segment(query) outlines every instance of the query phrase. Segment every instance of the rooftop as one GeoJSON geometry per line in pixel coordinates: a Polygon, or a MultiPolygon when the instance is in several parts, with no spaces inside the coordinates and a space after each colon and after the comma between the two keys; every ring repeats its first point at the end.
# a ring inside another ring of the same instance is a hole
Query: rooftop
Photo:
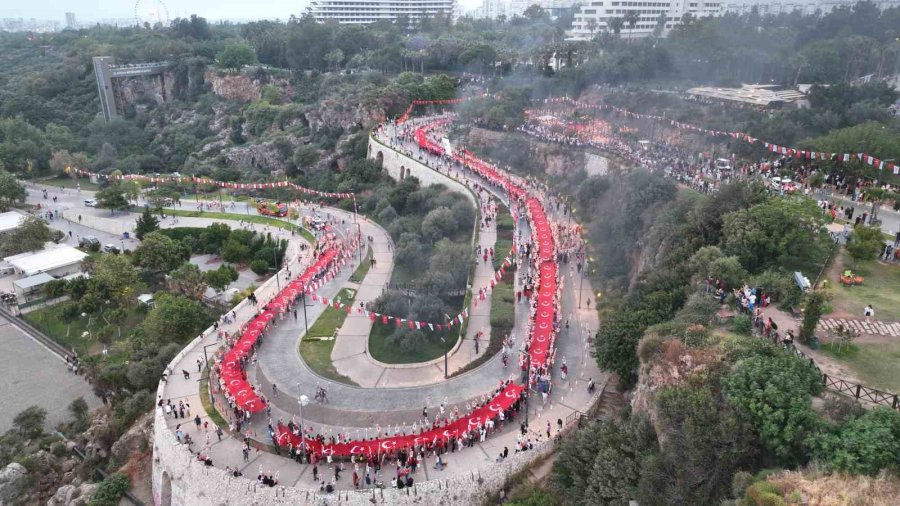
{"type": "Polygon", "coordinates": [[[75,248],[64,246],[29,254],[22,254],[5,258],[6,261],[26,276],[32,276],[36,274],[76,263],[88,256],[87,254],[75,248]]]}
{"type": "Polygon", "coordinates": [[[13,230],[17,228],[21,225],[25,218],[22,214],[12,211],[0,213],[0,233],[1,233],[13,230]]]}
{"type": "Polygon", "coordinates": [[[807,97],[800,91],[792,89],[778,90],[766,85],[742,85],[741,88],[697,87],[688,89],[687,94],[720,100],[732,101],[762,106],[768,106],[781,103],[798,101],[807,97]]]}

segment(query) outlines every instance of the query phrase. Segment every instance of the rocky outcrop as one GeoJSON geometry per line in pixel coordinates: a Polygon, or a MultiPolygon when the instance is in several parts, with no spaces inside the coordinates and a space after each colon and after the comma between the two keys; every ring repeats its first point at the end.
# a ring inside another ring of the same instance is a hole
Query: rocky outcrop
{"type": "Polygon", "coordinates": [[[10,503],[22,493],[26,483],[27,471],[25,467],[18,463],[12,462],[0,471],[0,505],[10,503]]]}
{"type": "Polygon", "coordinates": [[[340,127],[347,131],[354,127],[369,130],[386,119],[384,110],[380,108],[357,103],[339,100],[321,100],[316,107],[306,112],[305,117],[310,129],[316,131],[328,127],[340,127]]]}
{"type": "Polygon", "coordinates": [[[261,99],[263,87],[269,84],[279,88],[283,100],[290,101],[294,95],[294,89],[287,77],[274,76],[264,71],[256,71],[251,74],[232,74],[224,73],[214,70],[207,70],[204,76],[206,82],[210,84],[214,93],[223,99],[244,102],[254,101],[261,99]]]}
{"type": "Polygon", "coordinates": [[[289,136],[277,143],[273,141],[255,144],[250,144],[223,149],[221,153],[227,165],[232,167],[269,173],[277,171],[286,171],[289,167],[293,148],[301,144],[301,140],[294,136],[289,136]],[[285,152],[285,146],[290,147],[291,152],[285,152]]]}
{"type": "MultiPolygon", "coordinates": [[[[712,364],[721,361],[720,353],[711,349],[691,348],[683,345],[679,338],[668,338],[652,333],[643,338],[638,347],[638,353],[641,360],[638,382],[635,387],[631,404],[633,411],[646,413],[656,427],[657,417],[654,402],[656,392],[662,388],[682,385],[689,377],[705,370],[712,364]]],[[[697,332],[701,331],[702,326],[698,326],[697,332]]]]}
{"type": "Polygon", "coordinates": [[[47,506],[87,506],[99,485],[95,483],[83,483],[78,485],[71,484],[60,487],[54,495],[47,501],[47,506]]]}
{"type": "Polygon", "coordinates": [[[174,87],[175,79],[173,74],[168,70],[161,73],[148,76],[130,77],[114,80],[114,91],[117,108],[122,112],[129,107],[134,107],[138,113],[143,112],[147,105],[141,102],[152,101],[158,105],[170,101],[174,98],[174,87]]]}
{"type": "Polygon", "coordinates": [[[133,424],[131,428],[116,441],[111,447],[110,452],[116,462],[125,462],[134,454],[143,451],[148,448],[152,437],[152,413],[147,413],[133,424]]]}

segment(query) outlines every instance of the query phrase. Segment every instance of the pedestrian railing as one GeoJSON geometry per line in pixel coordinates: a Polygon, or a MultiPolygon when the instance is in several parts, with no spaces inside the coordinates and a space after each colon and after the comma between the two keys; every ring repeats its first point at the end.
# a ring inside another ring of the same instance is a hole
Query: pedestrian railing
{"type": "MultiPolygon", "coordinates": [[[[876,389],[860,384],[847,381],[843,379],[830,376],[822,371],[811,357],[808,356],[795,346],[783,346],[784,349],[798,358],[805,361],[821,375],[824,388],[834,392],[850,396],[859,401],[868,403],[874,405],[880,405],[887,406],[896,410],[900,410],[900,395],[876,389]]],[[[775,345],[780,344],[769,338],[775,345]]],[[[765,337],[765,336],[759,333],[760,337],[765,337]]]]}
{"type": "Polygon", "coordinates": [[[900,410],[900,396],[887,392],[875,389],[859,384],[850,382],[823,374],[823,384],[825,388],[833,391],[851,396],[858,400],[878,405],[888,406],[896,410],[900,410]]]}

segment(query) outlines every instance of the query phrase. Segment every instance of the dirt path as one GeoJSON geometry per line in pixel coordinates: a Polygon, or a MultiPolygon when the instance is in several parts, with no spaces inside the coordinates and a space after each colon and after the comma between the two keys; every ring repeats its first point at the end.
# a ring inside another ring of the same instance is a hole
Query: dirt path
{"type": "MultiPolygon", "coordinates": [[[[814,360],[816,364],[822,372],[830,376],[834,376],[849,381],[859,383],[863,383],[856,375],[856,373],[846,364],[825,354],[818,350],[814,350],[807,346],[795,341],[795,345],[805,354],[814,360]]],[[[764,318],[771,317],[778,327],[778,331],[782,336],[789,330],[794,330],[795,335],[799,334],[799,330],[801,321],[793,318],[790,314],[777,310],[774,306],[770,306],[762,311],[764,318]]],[[[863,342],[862,335],[857,342],[863,342]]]]}

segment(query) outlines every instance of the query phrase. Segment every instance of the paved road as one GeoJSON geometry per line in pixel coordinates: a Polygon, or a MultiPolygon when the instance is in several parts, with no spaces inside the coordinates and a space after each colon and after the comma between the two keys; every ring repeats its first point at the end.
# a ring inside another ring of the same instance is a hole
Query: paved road
{"type": "Polygon", "coordinates": [[[100,400],[94,396],[90,386],[82,376],[77,376],[68,371],[63,360],[16,328],[5,318],[0,317],[0,400],[0,433],[4,432],[12,427],[13,417],[33,404],[42,407],[48,411],[47,422],[48,429],[70,418],[67,409],[72,400],[80,396],[86,400],[91,408],[99,407],[100,400]]]}

